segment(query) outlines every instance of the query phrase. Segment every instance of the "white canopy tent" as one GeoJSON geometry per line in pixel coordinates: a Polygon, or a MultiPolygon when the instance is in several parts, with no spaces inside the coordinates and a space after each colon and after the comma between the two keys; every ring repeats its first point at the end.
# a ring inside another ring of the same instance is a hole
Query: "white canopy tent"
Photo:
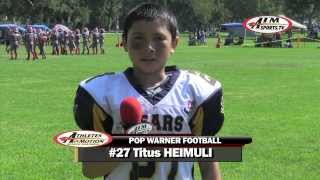
{"type": "Polygon", "coordinates": [[[307,30],[307,26],[304,25],[288,17],[284,15],[277,15],[280,17],[285,18],[291,21],[292,23],[292,28],[296,29],[300,29],[307,30]]]}
{"type": "Polygon", "coordinates": [[[69,28],[61,24],[56,24],[53,28],[52,30],[59,31],[59,30],[69,32],[71,31],[69,28]]]}

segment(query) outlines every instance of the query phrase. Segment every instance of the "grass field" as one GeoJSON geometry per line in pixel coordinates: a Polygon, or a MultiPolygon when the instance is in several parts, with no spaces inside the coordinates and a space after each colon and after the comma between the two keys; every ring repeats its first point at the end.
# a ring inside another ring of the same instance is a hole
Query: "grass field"
{"type": "MultiPolygon", "coordinates": [[[[225,111],[225,123],[219,135],[228,136],[253,136],[253,143],[244,147],[242,163],[220,163],[224,179],[319,179],[320,143],[320,104],[320,48],[271,49],[267,48],[227,48],[215,49],[209,40],[210,47],[188,47],[184,38],[181,45],[171,59],[169,64],[175,64],[184,69],[194,69],[210,75],[221,81],[224,87],[225,111]]],[[[54,135],[64,131],[78,129],[73,121],[72,108],[75,91],[80,80],[103,72],[124,70],[130,63],[125,52],[114,47],[115,38],[108,36],[107,41],[107,51],[106,55],[76,56],[48,56],[47,60],[31,62],[23,60],[25,56],[24,47],[20,51],[20,60],[10,61],[4,51],[4,47],[0,46],[0,136],[1,153],[0,158],[0,179],[87,179],[82,176],[80,165],[73,160],[73,149],[58,145],[53,142],[54,135]]],[[[201,175],[196,168],[196,175],[199,180],[201,175]]]]}

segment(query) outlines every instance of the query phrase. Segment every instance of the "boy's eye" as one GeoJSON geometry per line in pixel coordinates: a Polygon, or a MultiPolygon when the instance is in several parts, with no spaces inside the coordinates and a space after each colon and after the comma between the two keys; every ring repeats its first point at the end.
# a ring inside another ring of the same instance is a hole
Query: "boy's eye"
{"type": "Polygon", "coordinates": [[[129,46],[134,49],[140,49],[145,46],[143,45],[145,44],[142,37],[139,38],[139,37],[136,38],[134,37],[132,42],[131,42],[129,46]]]}
{"type": "Polygon", "coordinates": [[[164,36],[157,36],[153,39],[160,41],[162,41],[166,39],[164,36]]]}
{"type": "Polygon", "coordinates": [[[135,40],[143,40],[143,37],[141,36],[136,36],[132,38],[135,40]]]}

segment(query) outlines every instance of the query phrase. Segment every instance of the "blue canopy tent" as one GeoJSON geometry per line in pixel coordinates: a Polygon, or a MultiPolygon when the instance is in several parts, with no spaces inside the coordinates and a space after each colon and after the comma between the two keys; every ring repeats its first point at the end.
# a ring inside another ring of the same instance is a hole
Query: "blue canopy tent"
{"type": "Polygon", "coordinates": [[[0,30],[7,30],[8,29],[17,27],[20,32],[25,32],[26,30],[26,29],[15,24],[0,24],[0,30]]]}
{"type": "MultiPolygon", "coordinates": [[[[31,25],[33,29],[41,29],[43,31],[51,31],[51,30],[48,26],[41,24],[33,24],[35,25],[31,25]]],[[[26,30],[28,28],[26,27],[30,25],[23,25],[22,25],[22,28],[23,26],[26,30]]]]}
{"type": "Polygon", "coordinates": [[[31,26],[36,29],[40,29],[44,31],[51,31],[51,30],[48,26],[41,24],[35,24],[31,26]]]}
{"type": "Polygon", "coordinates": [[[243,27],[242,24],[243,23],[224,23],[226,24],[222,24],[221,26],[227,29],[234,28],[238,28],[243,27]]]}
{"type": "Polygon", "coordinates": [[[224,32],[229,32],[231,35],[236,36],[243,37],[245,38],[247,36],[256,36],[256,34],[255,33],[251,31],[247,31],[243,26],[242,23],[224,23],[226,24],[221,24],[221,31],[224,32]]]}
{"type": "Polygon", "coordinates": [[[3,43],[4,42],[7,35],[7,30],[11,29],[12,28],[18,28],[19,32],[23,34],[24,32],[25,34],[26,29],[15,24],[0,24],[0,43],[3,43]]]}
{"type": "Polygon", "coordinates": [[[248,36],[255,37],[256,37],[256,33],[251,31],[247,31],[246,28],[243,27],[242,23],[224,23],[226,24],[221,24],[220,32],[228,32],[229,34],[227,38],[226,39],[225,45],[230,45],[235,43],[233,41],[234,36],[235,37],[238,37],[239,39],[237,43],[236,42],[235,45],[242,45],[248,36]]]}

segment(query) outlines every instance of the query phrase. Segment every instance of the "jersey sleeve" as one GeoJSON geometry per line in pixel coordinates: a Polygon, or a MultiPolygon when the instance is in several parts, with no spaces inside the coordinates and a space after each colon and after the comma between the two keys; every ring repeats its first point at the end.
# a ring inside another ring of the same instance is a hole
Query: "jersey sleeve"
{"type": "MultiPolygon", "coordinates": [[[[220,87],[216,90],[197,107],[196,111],[189,122],[189,125],[193,134],[199,136],[212,136],[216,135],[221,128],[223,124],[224,120],[223,94],[221,87],[220,87]]],[[[219,82],[214,82],[217,83],[219,82]]]]}
{"type": "Polygon", "coordinates": [[[82,129],[83,130],[91,130],[103,132],[107,132],[107,133],[111,134],[113,125],[113,121],[112,117],[105,112],[96,102],[94,99],[83,87],[79,86],[77,90],[75,99],[74,104],[74,118],[78,127],[82,129]]]}

